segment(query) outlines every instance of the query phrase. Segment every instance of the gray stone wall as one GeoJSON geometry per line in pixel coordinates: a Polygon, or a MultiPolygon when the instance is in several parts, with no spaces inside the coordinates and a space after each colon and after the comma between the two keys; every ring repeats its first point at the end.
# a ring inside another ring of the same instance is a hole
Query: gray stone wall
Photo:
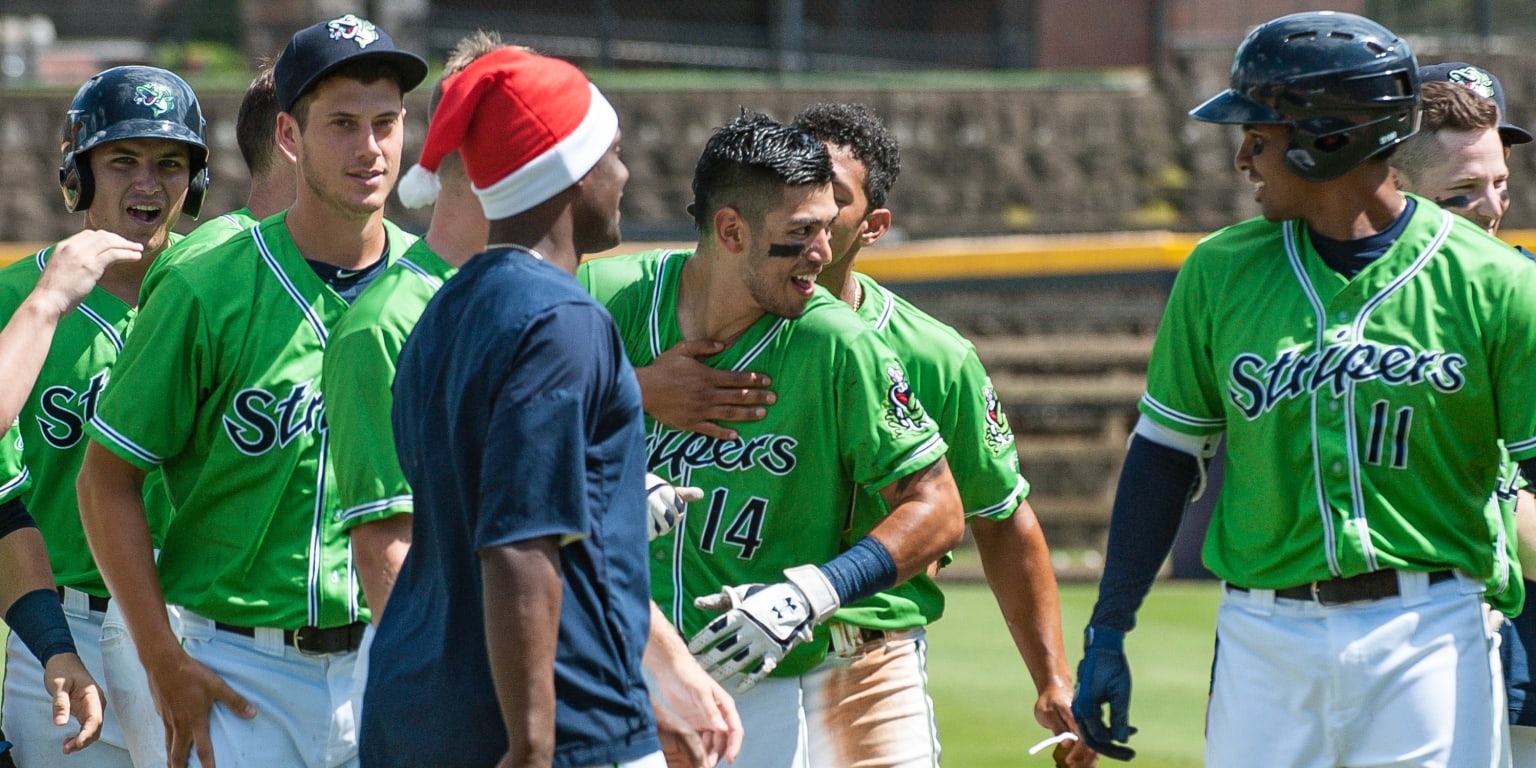
{"type": "MultiPolygon", "coordinates": [[[[1225,85],[1230,51],[1185,54],[1158,84],[1149,78],[1125,78],[1131,85],[1113,90],[871,90],[611,91],[624,131],[624,155],[632,174],[623,205],[630,238],[687,237],[686,207],[693,164],[710,130],[746,107],[787,119],[803,106],[818,100],[854,100],[866,103],[882,114],[903,145],[903,174],[891,197],[901,236],[916,238],[970,234],[1083,232],[1152,229],[1207,231],[1255,214],[1247,183],[1230,167],[1238,130],[1192,122],[1184,113],[1225,85]]],[[[9,92],[0,115],[0,156],[12,194],[0,203],[0,241],[51,240],[79,226],[66,215],[55,191],[60,127],[69,93],[9,92]]],[[[209,121],[214,181],[207,210],[215,213],[243,205],[247,178],[233,139],[239,93],[203,93],[209,121]]],[[[1471,58],[1501,75],[1516,123],[1536,127],[1536,57],[1432,51],[1420,57],[1425,61],[1471,58]]],[[[1536,227],[1536,185],[1536,151],[1518,148],[1511,159],[1514,199],[1506,227],[1536,227]]],[[[414,159],[425,127],[425,91],[410,96],[407,159],[414,159]]],[[[425,215],[392,208],[390,215],[413,229],[425,228],[425,215]]]]}

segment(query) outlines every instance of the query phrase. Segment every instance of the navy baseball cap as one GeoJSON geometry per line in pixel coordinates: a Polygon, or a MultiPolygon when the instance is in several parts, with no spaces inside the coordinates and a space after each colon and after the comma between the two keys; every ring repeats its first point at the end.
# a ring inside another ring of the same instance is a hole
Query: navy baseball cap
{"type": "Polygon", "coordinates": [[[410,92],[426,78],[428,64],[419,56],[396,48],[391,37],[372,22],[351,13],[331,20],[318,23],[299,31],[293,36],[274,66],[275,89],[281,111],[288,112],[300,97],[339,66],[355,60],[375,59],[392,64],[399,73],[402,92],[410,92]]]}
{"type": "Polygon", "coordinates": [[[1461,85],[1487,98],[1492,98],[1498,106],[1501,122],[1498,129],[1501,138],[1506,145],[1522,144],[1532,142],[1535,137],[1527,130],[1507,122],[1508,113],[1500,80],[1485,69],[1463,62],[1447,62],[1419,67],[1420,80],[1424,82],[1439,81],[1461,85]]]}

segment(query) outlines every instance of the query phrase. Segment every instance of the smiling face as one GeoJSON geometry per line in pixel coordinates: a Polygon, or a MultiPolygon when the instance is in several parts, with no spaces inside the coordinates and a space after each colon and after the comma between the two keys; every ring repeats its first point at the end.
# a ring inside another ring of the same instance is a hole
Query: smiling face
{"type": "Polygon", "coordinates": [[[94,187],[93,199],[85,214],[86,228],[106,230],[143,245],[146,257],[158,254],[166,247],[171,229],[177,222],[189,188],[191,157],[189,146],[179,141],[155,138],[135,138],[108,142],[91,149],[88,156],[94,187]]]}
{"type": "Polygon", "coordinates": [[[309,197],[345,218],[366,218],[381,212],[398,175],[403,142],[403,109],[399,85],[386,77],[367,84],[345,77],[333,77],[322,82],[303,98],[309,99],[303,128],[292,114],[279,115],[279,146],[296,161],[300,200],[309,197]]]}
{"type": "Polygon", "coordinates": [[[1246,125],[1244,129],[1242,143],[1234,159],[1235,169],[1245,174],[1254,186],[1254,199],[1260,204],[1262,215],[1271,222],[1302,218],[1305,212],[1305,204],[1309,197],[1308,183],[1292,172],[1284,163],[1284,152],[1291,139],[1291,127],[1283,125],[1246,125]]]}
{"type": "Polygon", "coordinates": [[[1447,210],[1471,220],[1490,233],[1496,233],[1503,215],[1509,204],[1507,152],[1496,130],[1491,128],[1483,131],[1439,131],[1433,136],[1434,144],[1425,165],[1412,173],[1402,172],[1401,177],[1405,190],[1434,200],[1447,210]]]}
{"type": "Polygon", "coordinates": [[[832,224],[839,211],[831,185],[815,186],[807,185],[786,188],[783,193],[783,204],[765,213],[761,226],[752,227],[746,241],[741,270],[742,279],[753,301],[767,314],[791,319],[801,317],[814,290],[816,278],[821,269],[832,261],[830,238],[832,224]],[[770,249],[777,252],[794,249],[796,256],[770,255],[770,249]]]}

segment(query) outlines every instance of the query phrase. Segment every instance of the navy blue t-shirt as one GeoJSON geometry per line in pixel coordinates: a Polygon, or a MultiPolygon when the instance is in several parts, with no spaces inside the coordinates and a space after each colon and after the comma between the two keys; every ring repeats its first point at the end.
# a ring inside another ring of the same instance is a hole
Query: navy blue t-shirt
{"type": "Polygon", "coordinates": [[[394,388],[393,426],[401,465],[414,491],[413,542],[372,645],[360,738],[363,766],[493,766],[507,749],[485,643],[479,550],[549,535],[571,540],[559,549],[563,588],[555,673],[557,742],[553,766],[569,768],[630,761],[660,750],[640,666],[650,619],[644,480],[644,431],[639,388],[611,318],[569,274],[522,251],[508,249],[476,255],[430,302],[400,354],[394,388]]]}

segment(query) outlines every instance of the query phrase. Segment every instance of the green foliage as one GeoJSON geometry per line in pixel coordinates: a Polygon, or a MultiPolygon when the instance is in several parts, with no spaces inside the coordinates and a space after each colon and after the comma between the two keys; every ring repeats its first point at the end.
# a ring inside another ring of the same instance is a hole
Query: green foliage
{"type": "Polygon", "coordinates": [[[165,42],[157,46],[155,51],[156,65],[178,73],[197,89],[230,89],[243,93],[255,73],[255,67],[238,47],[219,42],[203,40],[195,40],[184,42],[165,42]]]}
{"type": "MultiPolygon", "coordinates": [[[[1028,747],[1050,735],[1033,720],[1034,687],[1004,625],[992,595],[984,583],[948,583],[943,584],[948,601],[945,617],[929,629],[929,687],[935,702],[945,765],[973,768],[999,768],[1051,764],[1047,755],[1027,756],[1028,747]]],[[[1135,768],[1196,768],[1202,764],[1204,718],[1219,593],[1215,582],[1159,582],[1138,615],[1138,629],[1127,636],[1127,652],[1134,676],[1130,722],[1141,730],[1129,743],[1138,751],[1135,768]]],[[[1062,584],[1063,624],[1071,666],[1080,659],[1081,634],[1097,592],[1094,584],[1062,584]]]]}

